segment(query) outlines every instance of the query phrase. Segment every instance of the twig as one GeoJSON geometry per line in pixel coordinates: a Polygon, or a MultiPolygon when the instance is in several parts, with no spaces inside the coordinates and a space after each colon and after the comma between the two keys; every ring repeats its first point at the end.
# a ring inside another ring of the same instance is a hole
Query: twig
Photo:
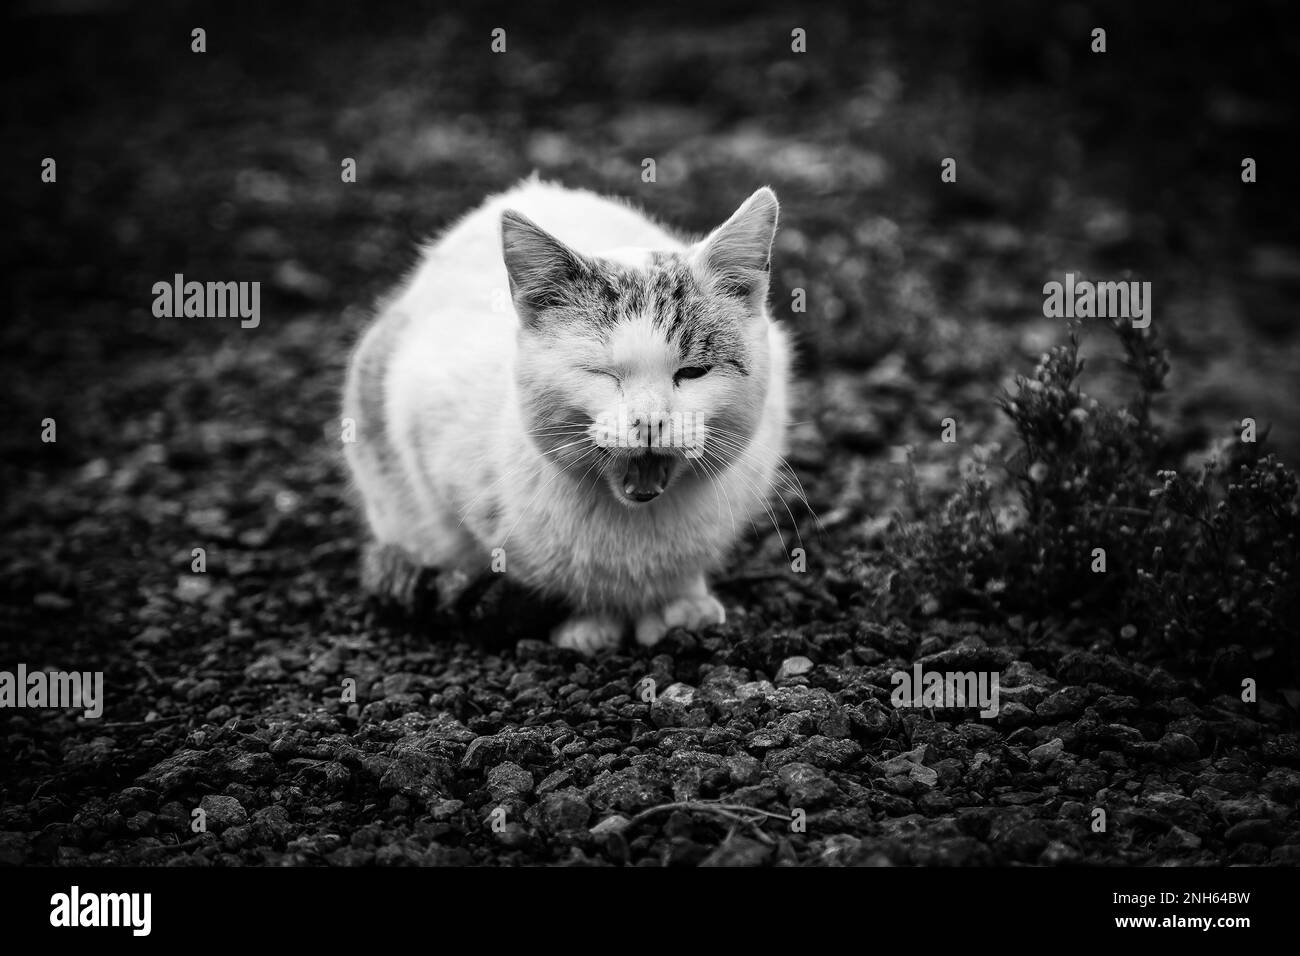
{"type": "Polygon", "coordinates": [[[745,824],[754,824],[758,822],[748,817],[743,814],[755,814],[764,817],[788,821],[790,816],[743,804],[724,804],[705,801],[680,801],[660,805],[640,812],[629,820],[627,826],[631,827],[661,812],[678,809],[711,813],[745,824]]]}
{"type": "Polygon", "coordinates": [[[155,725],[189,719],[190,715],[176,715],[168,717],[159,717],[152,720],[127,721],[123,722],[110,722],[99,724],[98,727],[102,729],[110,728],[115,729],[119,729],[155,725]]]}

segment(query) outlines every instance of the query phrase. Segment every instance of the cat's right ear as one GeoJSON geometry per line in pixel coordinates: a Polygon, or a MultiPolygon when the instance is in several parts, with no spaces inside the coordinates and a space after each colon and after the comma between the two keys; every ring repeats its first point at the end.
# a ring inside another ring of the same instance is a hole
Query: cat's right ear
{"type": "Polygon", "coordinates": [[[505,210],[501,220],[503,254],[511,293],[521,320],[525,325],[533,325],[544,310],[567,301],[569,291],[574,283],[590,274],[591,269],[582,256],[515,210],[505,210]]]}

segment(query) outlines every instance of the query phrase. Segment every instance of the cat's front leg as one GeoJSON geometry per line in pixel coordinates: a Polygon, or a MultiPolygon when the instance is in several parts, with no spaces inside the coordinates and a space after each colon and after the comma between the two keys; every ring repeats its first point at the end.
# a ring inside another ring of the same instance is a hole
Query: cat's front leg
{"type": "Polygon", "coordinates": [[[570,649],[589,655],[603,649],[615,647],[621,642],[623,630],[623,620],[611,615],[594,613],[575,615],[556,627],[551,634],[552,643],[559,647],[570,649]]]}
{"type": "Polygon", "coordinates": [[[411,616],[419,616],[429,609],[444,613],[454,613],[457,607],[467,596],[481,595],[481,590],[472,587],[481,583],[462,570],[449,567],[439,569],[423,564],[400,546],[372,541],[363,548],[360,573],[363,590],[372,595],[382,603],[394,606],[411,616]]]}
{"type": "Polygon", "coordinates": [[[704,577],[700,576],[692,581],[680,596],[670,601],[661,608],[644,614],[637,622],[635,632],[637,642],[647,647],[656,644],[674,627],[681,627],[694,632],[708,625],[725,623],[725,610],[719,601],[709,592],[704,577]]]}

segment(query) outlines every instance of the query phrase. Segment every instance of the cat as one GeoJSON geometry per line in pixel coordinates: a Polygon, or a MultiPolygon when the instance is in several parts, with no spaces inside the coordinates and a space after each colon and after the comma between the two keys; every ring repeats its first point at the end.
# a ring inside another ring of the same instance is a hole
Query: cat
{"type": "Polygon", "coordinates": [[[752,517],[766,510],[783,458],[791,348],[787,332],[767,312],[770,260],[779,207],[773,190],[761,187],[705,239],[691,243],[677,237],[625,203],[534,178],[486,200],[425,249],[421,262],[362,337],[349,362],[343,412],[356,428],[344,451],[373,537],[363,557],[363,587],[381,594],[402,592],[420,568],[475,578],[493,566],[534,591],[563,601],[573,614],[550,633],[554,644],[588,654],[619,644],[629,630],[641,645],[654,645],[674,626],[693,630],[725,622],[725,610],[706,584],[752,517]]]}

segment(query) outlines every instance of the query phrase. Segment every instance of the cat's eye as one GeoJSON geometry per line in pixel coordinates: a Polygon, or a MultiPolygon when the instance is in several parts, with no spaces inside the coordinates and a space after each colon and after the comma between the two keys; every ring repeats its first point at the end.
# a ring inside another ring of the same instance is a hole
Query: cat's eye
{"type": "Polygon", "coordinates": [[[706,375],[710,371],[708,367],[693,366],[680,368],[674,375],[674,384],[678,383],[683,380],[700,378],[706,375]]]}

